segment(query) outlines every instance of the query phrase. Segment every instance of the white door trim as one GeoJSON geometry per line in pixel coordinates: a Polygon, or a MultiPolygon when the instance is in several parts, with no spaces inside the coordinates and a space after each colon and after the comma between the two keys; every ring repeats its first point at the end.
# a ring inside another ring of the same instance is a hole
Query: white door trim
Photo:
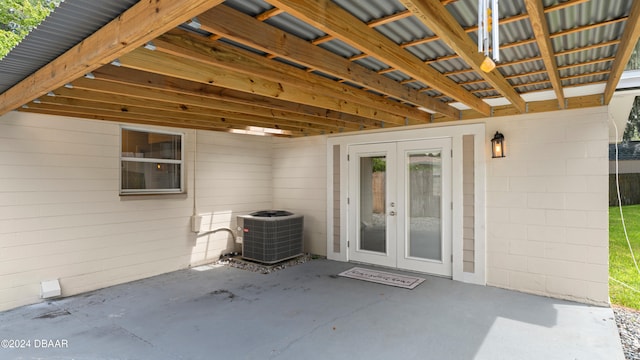
{"type": "Polygon", "coordinates": [[[454,205],[452,221],[453,280],[484,285],[486,281],[486,165],[489,138],[491,134],[487,135],[484,123],[455,122],[444,124],[424,125],[377,131],[370,131],[353,135],[347,133],[327,136],[327,259],[339,261],[348,261],[347,241],[349,228],[347,211],[348,175],[347,152],[349,144],[360,144],[380,142],[439,138],[444,137],[451,137],[454,156],[452,167],[452,197],[454,205]],[[474,175],[475,191],[474,195],[475,235],[475,273],[463,273],[462,202],[462,165],[456,156],[462,153],[462,135],[474,135],[474,175]],[[333,146],[339,148],[340,161],[339,168],[339,214],[336,214],[338,223],[334,222],[334,208],[333,163],[333,146]],[[339,251],[333,251],[334,231],[334,223],[339,234],[339,251]]]}

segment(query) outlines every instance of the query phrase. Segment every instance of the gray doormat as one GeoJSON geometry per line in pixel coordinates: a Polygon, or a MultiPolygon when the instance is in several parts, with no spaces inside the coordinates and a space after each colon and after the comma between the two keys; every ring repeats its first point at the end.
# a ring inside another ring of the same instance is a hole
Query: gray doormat
{"type": "Polygon", "coordinates": [[[413,289],[426,280],[418,277],[395,274],[387,272],[355,267],[338,274],[338,275],[345,277],[388,285],[409,289],[413,289]]]}

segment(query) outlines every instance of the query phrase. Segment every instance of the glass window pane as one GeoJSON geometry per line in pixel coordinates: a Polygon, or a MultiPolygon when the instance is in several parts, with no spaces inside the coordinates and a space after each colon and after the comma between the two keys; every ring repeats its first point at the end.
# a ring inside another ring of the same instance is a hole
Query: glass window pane
{"type": "Polygon", "coordinates": [[[442,169],[441,150],[432,150],[408,155],[408,171],[409,193],[407,197],[409,217],[409,256],[414,257],[442,261],[441,222],[441,196],[442,184],[441,175],[442,169]]]}
{"type": "Polygon", "coordinates": [[[148,132],[126,129],[122,129],[122,157],[149,158],[158,159],[181,160],[181,140],[182,136],[178,134],[169,134],[148,132]]]}
{"type": "Polygon", "coordinates": [[[179,191],[181,187],[180,179],[181,175],[181,168],[180,164],[155,163],[145,162],[140,162],[122,161],[122,179],[121,188],[123,191],[130,190],[175,190],[179,191]]]}
{"type": "Polygon", "coordinates": [[[386,253],[386,218],[385,214],[386,194],[386,156],[375,156],[373,157],[364,157],[360,158],[360,240],[359,249],[364,250],[386,253]]]}

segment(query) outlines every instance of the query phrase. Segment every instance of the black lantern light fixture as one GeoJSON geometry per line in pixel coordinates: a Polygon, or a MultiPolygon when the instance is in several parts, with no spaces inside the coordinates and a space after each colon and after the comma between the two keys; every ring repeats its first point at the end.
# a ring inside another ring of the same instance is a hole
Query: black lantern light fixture
{"type": "Polygon", "coordinates": [[[491,140],[492,150],[492,158],[501,158],[505,157],[504,140],[504,135],[497,131],[496,132],[494,136],[491,140]]]}

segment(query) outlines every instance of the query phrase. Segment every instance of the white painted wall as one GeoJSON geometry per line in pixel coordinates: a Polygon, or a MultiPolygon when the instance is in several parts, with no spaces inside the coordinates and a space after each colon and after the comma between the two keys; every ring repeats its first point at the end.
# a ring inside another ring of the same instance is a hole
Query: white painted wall
{"type": "Polygon", "coordinates": [[[304,250],[311,253],[326,256],[327,252],[326,211],[327,201],[326,192],[327,152],[325,136],[314,136],[305,138],[289,139],[274,139],[273,168],[273,186],[274,208],[285,209],[304,216],[304,250]]]}
{"type": "Polygon", "coordinates": [[[12,112],[0,118],[0,310],[40,301],[40,281],[60,278],[63,296],[67,296],[216,260],[222,252],[234,250],[231,236],[226,232],[197,237],[191,230],[190,221],[196,196],[197,213],[204,216],[200,231],[235,226],[235,215],[272,207],[273,180],[271,166],[273,139],[216,132],[168,129],[185,133],[187,195],[119,197],[120,147],[119,124],[70,118],[12,112]],[[198,187],[194,193],[194,178],[198,187]],[[194,177],[194,164],[198,174],[194,177]]]}
{"type": "Polygon", "coordinates": [[[487,122],[487,153],[490,154],[489,141],[497,129],[505,135],[507,158],[487,160],[487,238],[488,284],[538,294],[601,304],[608,304],[608,107],[586,109],[496,118],[487,122]]]}
{"type": "MultiPolygon", "coordinates": [[[[195,199],[197,213],[205,216],[200,231],[235,227],[235,215],[267,208],[287,209],[305,215],[305,251],[326,255],[327,138],[323,136],[295,139],[279,139],[186,130],[186,157],[187,195],[145,198],[122,198],[118,196],[119,152],[119,125],[113,123],[12,112],[0,118],[0,310],[40,301],[40,281],[59,278],[65,296],[146,277],[217,259],[221,252],[232,250],[231,238],[225,231],[198,237],[189,230],[195,199]]],[[[490,285],[556,297],[599,303],[608,302],[608,193],[608,116],[606,107],[496,118],[486,123],[486,145],[496,129],[506,134],[507,159],[487,159],[487,280],[490,285]]]]}
{"type": "MultiPolygon", "coordinates": [[[[266,137],[231,134],[218,132],[197,131],[196,178],[196,213],[203,217],[200,229],[201,234],[218,229],[228,229],[235,232],[237,215],[246,214],[257,210],[271,209],[273,200],[272,159],[272,138],[266,137]]],[[[211,262],[212,259],[218,259],[219,255],[234,250],[240,251],[240,246],[234,246],[233,238],[228,231],[220,231],[209,235],[198,236],[190,261],[192,265],[211,262]]]]}

